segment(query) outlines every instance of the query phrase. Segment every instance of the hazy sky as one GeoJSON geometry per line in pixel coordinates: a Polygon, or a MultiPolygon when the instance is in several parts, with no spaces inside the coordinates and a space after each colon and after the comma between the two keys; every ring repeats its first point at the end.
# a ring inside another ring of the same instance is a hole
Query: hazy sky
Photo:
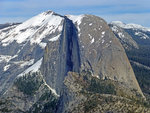
{"type": "Polygon", "coordinates": [[[150,27],[150,0],[0,0],[0,23],[13,22],[21,22],[26,20],[42,12],[49,10],[51,10],[62,15],[71,14],[75,15],[82,14],[91,14],[99,16],[103,18],[108,22],[118,20],[122,21],[125,23],[133,23],[140,24],[144,26],[150,27]]]}

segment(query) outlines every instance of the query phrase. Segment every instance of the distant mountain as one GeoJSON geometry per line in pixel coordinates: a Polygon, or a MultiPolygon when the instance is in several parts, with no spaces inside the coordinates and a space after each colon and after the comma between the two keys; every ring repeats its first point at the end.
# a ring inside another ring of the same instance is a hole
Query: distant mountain
{"type": "Polygon", "coordinates": [[[1,29],[15,25],[22,24],[20,23],[7,23],[5,24],[0,24],[0,29],[1,29]]]}
{"type": "Polygon", "coordinates": [[[118,40],[108,25],[102,18],[92,15],[78,15],[80,16],[68,15],[64,16],[57,14],[52,11],[46,11],[20,24],[6,27],[0,30],[0,98],[0,111],[3,112],[20,113],[24,112],[33,113],[80,113],[84,112],[88,113],[107,112],[132,112],[135,110],[138,112],[150,112],[149,105],[140,88],[133,71],[124,49],[121,44],[121,43],[128,48],[127,46],[130,45],[131,51],[132,47],[139,50],[140,46],[124,29],[120,29],[117,36],[121,36],[118,40]]]}
{"type": "Polygon", "coordinates": [[[142,88],[143,92],[147,94],[150,94],[150,74],[150,39],[150,28],[147,28],[140,25],[132,24],[125,24],[121,22],[117,21],[110,23],[109,25],[116,36],[121,42],[123,44],[129,59],[132,65],[134,71],[139,83],[141,88],[142,88]],[[120,34],[124,34],[126,33],[128,35],[125,35],[126,39],[125,41],[121,41],[125,39],[118,35],[120,34]],[[132,44],[134,43],[135,45],[132,44]],[[134,46],[131,46],[132,45],[134,46]]]}

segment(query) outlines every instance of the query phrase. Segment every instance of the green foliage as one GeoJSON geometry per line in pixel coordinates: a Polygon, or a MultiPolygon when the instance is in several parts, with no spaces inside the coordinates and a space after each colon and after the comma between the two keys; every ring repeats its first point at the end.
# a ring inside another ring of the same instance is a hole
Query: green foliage
{"type": "Polygon", "coordinates": [[[143,67],[140,67],[132,63],[131,64],[135,73],[136,77],[143,92],[148,93],[146,94],[150,94],[150,70],[147,69],[143,67]]]}
{"type": "Polygon", "coordinates": [[[33,106],[28,112],[31,113],[55,113],[57,107],[58,99],[52,94],[50,90],[46,90],[48,91],[44,92],[40,98],[33,106]]]}
{"type": "Polygon", "coordinates": [[[130,61],[131,60],[138,62],[142,64],[150,67],[150,59],[149,61],[150,57],[150,46],[148,46],[142,45],[142,47],[141,45],[139,49],[126,50],[127,55],[130,61]]]}
{"type": "Polygon", "coordinates": [[[51,113],[49,112],[54,113],[56,109],[57,103],[58,102],[57,99],[53,99],[55,100],[50,101],[44,105],[44,109],[43,109],[42,113],[51,113]]]}
{"type": "Polygon", "coordinates": [[[5,99],[0,98],[0,113],[11,113],[12,111],[10,107],[9,107],[11,104],[11,102],[5,99]]]}
{"type": "Polygon", "coordinates": [[[34,73],[28,72],[30,73],[26,74],[23,76],[16,79],[15,84],[18,88],[19,90],[25,94],[29,95],[33,95],[39,88],[43,82],[43,80],[40,74],[41,73],[36,72],[34,73]]]}
{"type": "MultiPolygon", "coordinates": [[[[134,49],[134,48],[130,50],[126,50],[127,55],[129,59],[129,60],[137,62],[146,66],[150,67],[150,40],[148,39],[144,40],[137,36],[135,36],[135,31],[133,30],[126,30],[132,37],[137,43],[139,45],[139,49],[134,49]]],[[[141,88],[144,93],[150,95],[150,70],[145,68],[141,66],[137,66],[137,65],[131,62],[131,64],[137,79],[139,84],[141,88]]],[[[150,33],[147,32],[146,34],[150,36],[150,33]]],[[[146,103],[145,105],[147,106],[148,104],[146,103]]]]}
{"type": "Polygon", "coordinates": [[[84,103],[84,111],[85,113],[90,111],[92,109],[96,107],[97,107],[98,103],[99,104],[97,100],[97,98],[93,98],[89,100],[84,103]]]}
{"type": "Polygon", "coordinates": [[[12,111],[7,108],[7,107],[3,107],[5,108],[0,109],[0,112],[5,113],[10,112],[12,111]]]}
{"type": "Polygon", "coordinates": [[[112,83],[110,82],[112,81],[106,80],[97,80],[96,78],[92,78],[91,81],[90,85],[87,90],[95,93],[106,94],[116,94],[115,87],[116,86],[112,83]]]}

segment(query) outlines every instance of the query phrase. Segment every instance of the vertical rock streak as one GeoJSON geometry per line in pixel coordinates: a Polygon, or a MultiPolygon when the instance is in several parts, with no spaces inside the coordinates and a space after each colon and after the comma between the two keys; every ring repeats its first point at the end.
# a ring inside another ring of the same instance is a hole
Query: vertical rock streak
{"type": "Polygon", "coordinates": [[[63,82],[64,78],[67,74],[67,72],[71,71],[75,72],[79,72],[80,68],[80,55],[79,51],[78,36],[77,30],[75,26],[72,22],[71,20],[70,20],[66,17],[65,16],[64,22],[62,34],[60,38],[59,56],[58,69],[57,74],[58,78],[55,79],[57,79],[56,83],[58,83],[56,87],[58,90],[59,93],[61,90],[62,85],[63,87],[63,82]]]}

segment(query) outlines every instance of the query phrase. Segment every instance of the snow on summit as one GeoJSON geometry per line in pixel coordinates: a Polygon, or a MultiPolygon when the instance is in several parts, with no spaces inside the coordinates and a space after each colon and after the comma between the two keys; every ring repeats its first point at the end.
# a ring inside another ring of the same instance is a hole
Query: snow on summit
{"type": "Polygon", "coordinates": [[[132,23],[126,24],[120,21],[113,21],[109,24],[112,24],[118,26],[122,28],[129,29],[138,29],[144,31],[150,31],[150,28],[144,27],[140,25],[132,23]]]}
{"type": "Polygon", "coordinates": [[[0,42],[3,46],[7,46],[8,45],[14,41],[16,41],[18,43],[22,43],[28,41],[30,41],[31,44],[36,43],[41,43],[42,39],[46,37],[46,35],[52,33],[57,30],[62,30],[62,26],[60,25],[62,20],[63,20],[63,17],[56,15],[51,11],[46,11],[48,12],[44,12],[28,20],[17,26],[13,29],[8,30],[7,32],[2,29],[3,30],[0,30],[0,42]]]}
{"type": "Polygon", "coordinates": [[[80,31],[79,25],[80,25],[82,21],[82,20],[85,15],[66,15],[69,19],[73,21],[74,24],[77,23],[77,28],[80,33],[80,31]]]}

